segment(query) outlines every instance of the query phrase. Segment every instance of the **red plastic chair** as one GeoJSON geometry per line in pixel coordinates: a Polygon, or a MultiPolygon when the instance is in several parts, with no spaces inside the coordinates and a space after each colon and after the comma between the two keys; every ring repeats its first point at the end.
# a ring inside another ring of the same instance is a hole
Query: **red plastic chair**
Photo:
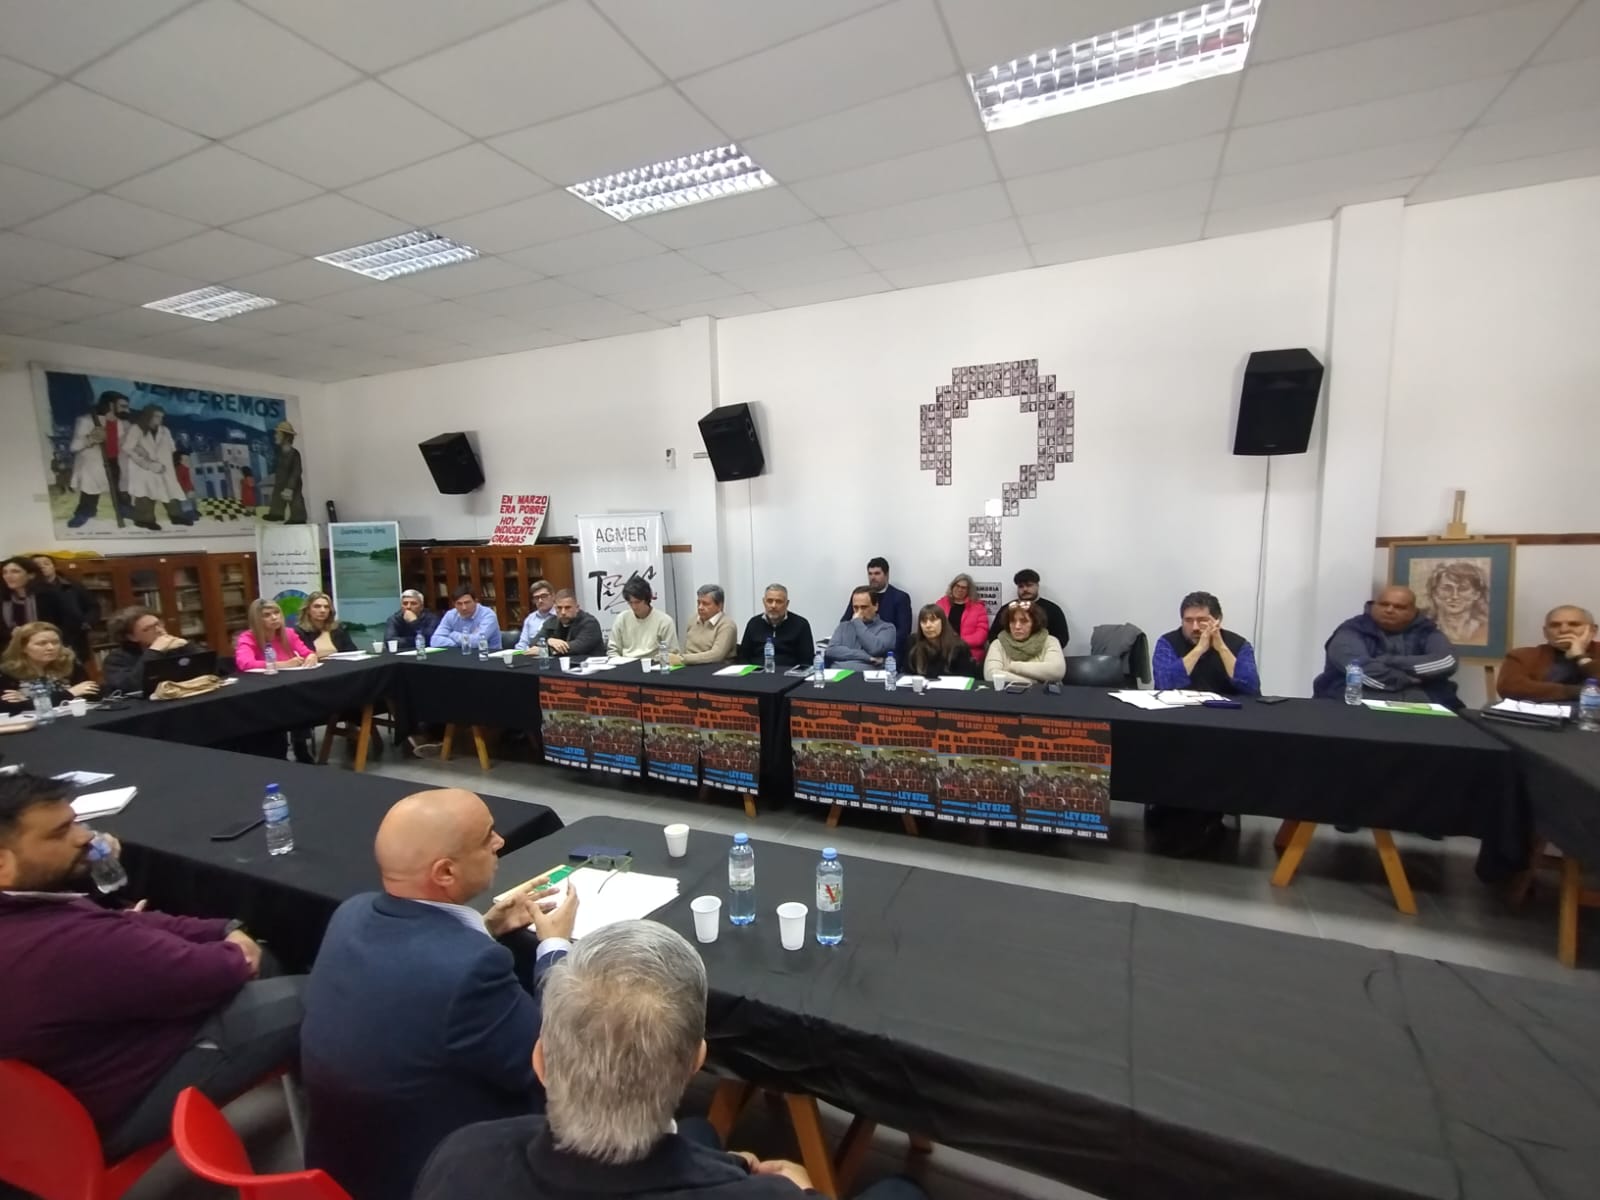
{"type": "Polygon", "coordinates": [[[118,1200],[171,1145],[165,1138],[144,1148],[108,1166],[92,1118],[73,1094],[49,1076],[31,1066],[15,1060],[0,1060],[0,1179],[33,1193],[45,1200],[118,1200]]]}
{"type": "Polygon", "coordinates": [[[238,1191],[241,1200],[351,1200],[350,1195],[323,1170],[309,1170],[273,1175],[254,1174],[245,1148],[221,1111],[204,1095],[192,1087],[181,1091],[175,1106],[172,1123],[172,1143],[185,1166],[200,1178],[238,1191]]]}

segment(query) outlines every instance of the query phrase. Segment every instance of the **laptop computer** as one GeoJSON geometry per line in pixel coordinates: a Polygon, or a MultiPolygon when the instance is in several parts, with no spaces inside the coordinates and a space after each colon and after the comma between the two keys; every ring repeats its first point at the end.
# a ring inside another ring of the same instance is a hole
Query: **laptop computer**
{"type": "Polygon", "coordinates": [[[212,650],[198,647],[191,651],[160,658],[145,664],[143,669],[144,695],[148,698],[163,681],[182,682],[204,675],[217,673],[218,653],[212,650]]]}

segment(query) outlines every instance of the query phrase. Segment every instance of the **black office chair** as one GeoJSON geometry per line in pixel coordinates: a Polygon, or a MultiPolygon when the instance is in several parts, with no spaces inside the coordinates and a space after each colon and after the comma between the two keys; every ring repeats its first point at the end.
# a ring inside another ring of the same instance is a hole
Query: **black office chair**
{"type": "Polygon", "coordinates": [[[1123,686],[1124,670],[1120,657],[1114,655],[1091,654],[1065,657],[1064,685],[1071,686],[1111,688],[1123,686]]]}

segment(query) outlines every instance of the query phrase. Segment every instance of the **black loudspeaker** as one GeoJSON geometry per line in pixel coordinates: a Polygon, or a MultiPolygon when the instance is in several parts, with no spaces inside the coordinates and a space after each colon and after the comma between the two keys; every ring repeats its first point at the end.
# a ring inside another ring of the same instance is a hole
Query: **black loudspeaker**
{"type": "Polygon", "coordinates": [[[750,478],[761,474],[764,468],[764,457],[749,405],[743,403],[717,408],[699,420],[698,424],[706,450],[718,481],[730,481],[750,478]]]}
{"type": "Polygon", "coordinates": [[[1246,368],[1236,426],[1234,455],[1272,455],[1305,453],[1308,445],[1325,368],[1306,348],[1251,352],[1246,368]]]}
{"type": "Polygon", "coordinates": [[[418,444],[440,493],[453,495],[469,493],[484,484],[484,476],[477,457],[463,432],[444,433],[418,444]]]}

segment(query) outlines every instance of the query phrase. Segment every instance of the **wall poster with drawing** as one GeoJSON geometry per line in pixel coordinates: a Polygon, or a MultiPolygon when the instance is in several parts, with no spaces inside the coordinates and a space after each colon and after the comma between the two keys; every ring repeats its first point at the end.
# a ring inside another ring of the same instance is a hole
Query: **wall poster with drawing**
{"type": "Polygon", "coordinates": [[[1511,646],[1514,586],[1515,542],[1507,539],[1417,540],[1391,542],[1388,583],[1412,588],[1420,611],[1434,620],[1454,646],[1459,659],[1501,660],[1511,646]]]}

